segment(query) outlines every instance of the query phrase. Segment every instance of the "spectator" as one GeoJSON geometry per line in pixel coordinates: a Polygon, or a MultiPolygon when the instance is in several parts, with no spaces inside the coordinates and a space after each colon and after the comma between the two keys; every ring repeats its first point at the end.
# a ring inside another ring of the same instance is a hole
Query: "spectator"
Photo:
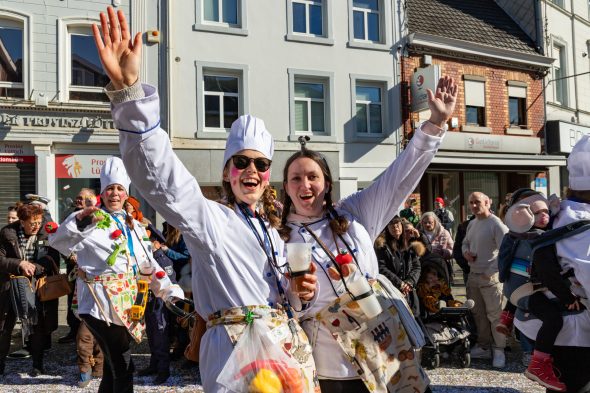
{"type": "Polygon", "coordinates": [[[9,224],[18,221],[18,214],[17,216],[18,206],[20,205],[10,205],[7,210],[6,223],[9,224]]]}
{"type": "Polygon", "coordinates": [[[467,219],[461,223],[458,227],[453,248],[453,258],[461,268],[463,272],[463,277],[465,285],[467,285],[467,280],[470,269],[468,262],[463,255],[462,248],[463,241],[465,237],[468,224],[476,217],[473,215],[469,215],[467,219]]]}
{"type": "Polygon", "coordinates": [[[504,236],[509,230],[497,216],[493,216],[490,210],[490,198],[482,192],[475,192],[470,195],[469,200],[470,208],[476,219],[469,223],[462,247],[463,255],[469,264],[470,268],[467,284],[467,297],[475,301],[475,305],[472,311],[474,316],[476,327],[478,333],[477,344],[471,351],[471,358],[490,358],[490,348],[493,348],[493,356],[492,367],[502,369],[505,365],[505,358],[504,349],[506,345],[506,336],[496,331],[495,327],[499,322],[502,309],[502,285],[499,281],[498,272],[498,252],[504,236]]]}
{"type": "Polygon", "coordinates": [[[408,221],[414,226],[418,225],[419,221],[420,221],[420,217],[414,209],[418,204],[417,200],[414,198],[409,198],[406,202],[406,208],[400,211],[399,216],[406,219],[408,221]]]}
{"type": "Polygon", "coordinates": [[[449,279],[449,285],[453,284],[453,276],[452,253],[454,243],[451,234],[441,224],[437,215],[433,212],[427,212],[422,215],[421,222],[422,231],[430,243],[432,252],[440,256],[444,260],[449,279]]]}
{"type": "Polygon", "coordinates": [[[388,278],[406,297],[414,315],[418,315],[419,310],[417,298],[414,289],[419,279],[421,270],[420,257],[425,253],[426,249],[424,245],[418,241],[410,242],[403,232],[403,221],[406,220],[396,216],[388,223],[386,228],[375,241],[375,250],[377,257],[379,268],[379,272],[388,278]]]}
{"type": "Polygon", "coordinates": [[[454,218],[452,212],[445,207],[445,203],[443,198],[437,197],[434,202],[434,209],[435,207],[434,213],[438,218],[443,228],[447,230],[452,235],[452,230],[454,223],[454,218]]]}
{"type": "Polygon", "coordinates": [[[130,195],[125,204],[125,211],[130,215],[136,220],[142,224],[142,226],[147,227],[151,222],[146,218],[144,216],[140,208],[141,206],[140,201],[130,195]]]}
{"type": "MultiPolygon", "coordinates": [[[[47,234],[39,233],[43,219],[43,210],[40,206],[33,204],[26,204],[19,207],[17,214],[20,219],[4,227],[0,232],[0,327],[0,375],[4,374],[6,357],[9,351],[12,331],[16,322],[16,315],[10,300],[10,275],[23,275],[33,279],[45,275],[58,273],[55,267],[59,260],[59,253],[52,248],[47,246],[47,234]]],[[[36,321],[30,333],[30,350],[33,361],[33,368],[29,375],[36,376],[45,373],[43,365],[43,354],[46,343],[51,334],[57,327],[57,321],[58,299],[44,302],[37,301],[37,308],[36,321]]],[[[24,326],[24,336],[28,335],[24,326]]]]}

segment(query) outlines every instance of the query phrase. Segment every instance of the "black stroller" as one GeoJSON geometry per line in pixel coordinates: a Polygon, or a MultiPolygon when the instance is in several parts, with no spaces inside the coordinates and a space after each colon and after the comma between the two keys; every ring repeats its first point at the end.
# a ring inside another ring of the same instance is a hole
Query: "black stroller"
{"type": "MultiPolygon", "coordinates": [[[[421,303],[420,305],[420,318],[417,318],[426,339],[426,344],[422,349],[422,365],[428,369],[434,369],[440,366],[440,361],[442,353],[448,353],[451,359],[458,361],[458,364],[463,368],[469,367],[471,362],[469,334],[470,336],[468,317],[470,312],[467,307],[441,307],[438,313],[429,313],[421,303]]],[[[448,272],[446,266],[437,262],[433,261],[425,263],[422,267],[423,271],[429,271],[428,266],[436,271],[438,275],[448,283],[448,272]]]]}

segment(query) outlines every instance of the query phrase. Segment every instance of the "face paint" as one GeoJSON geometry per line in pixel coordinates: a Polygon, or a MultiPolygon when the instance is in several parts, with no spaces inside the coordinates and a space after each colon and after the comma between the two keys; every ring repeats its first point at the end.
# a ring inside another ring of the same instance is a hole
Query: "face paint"
{"type": "Polygon", "coordinates": [[[270,177],[270,170],[265,171],[267,172],[259,172],[261,177],[262,181],[269,181],[270,177]]]}
{"type": "Polygon", "coordinates": [[[231,171],[230,169],[230,174],[231,178],[235,178],[239,176],[240,174],[240,170],[232,166],[231,171]]]}

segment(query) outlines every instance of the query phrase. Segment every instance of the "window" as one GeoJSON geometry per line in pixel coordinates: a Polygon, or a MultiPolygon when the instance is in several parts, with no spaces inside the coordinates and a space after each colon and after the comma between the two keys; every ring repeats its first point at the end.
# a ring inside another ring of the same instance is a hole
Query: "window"
{"type": "Polygon", "coordinates": [[[295,80],[295,131],[302,132],[325,132],[325,85],[321,82],[314,82],[299,80],[295,80]]]}
{"type": "Polygon", "coordinates": [[[553,52],[552,56],[555,58],[553,65],[553,77],[555,89],[555,102],[564,106],[568,106],[567,91],[567,79],[563,79],[566,75],[566,70],[565,47],[560,45],[553,45],[553,52]]]}
{"type": "Polygon", "coordinates": [[[379,6],[379,0],[353,0],[353,15],[354,39],[364,41],[381,42],[381,16],[379,6]]]}
{"type": "Polygon", "coordinates": [[[317,71],[313,71],[293,69],[288,69],[289,81],[289,91],[290,133],[289,138],[295,141],[300,134],[314,134],[314,140],[319,141],[335,141],[331,126],[334,124],[335,113],[332,103],[334,102],[333,93],[334,92],[333,83],[334,78],[333,73],[317,71]]]}
{"type": "Polygon", "coordinates": [[[204,74],[204,100],[205,128],[226,129],[231,128],[231,124],[239,117],[239,78],[236,76],[230,76],[210,74],[204,74]]]}
{"type": "Polygon", "coordinates": [[[322,0],[292,0],[293,24],[293,32],[318,36],[323,36],[323,31],[322,0]]]}
{"type": "Polygon", "coordinates": [[[246,22],[246,8],[245,0],[197,0],[196,5],[196,24],[192,27],[196,30],[241,35],[247,35],[246,22]]]}
{"type": "Polygon", "coordinates": [[[564,0],[551,0],[549,1],[556,5],[562,8],[564,8],[564,0]]]}
{"type": "Polygon", "coordinates": [[[527,91],[526,87],[522,86],[518,86],[508,85],[508,92],[509,100],[508,104],[509,108],[509,123],[511,127],[526,128],[527,123],[526,110],[526,99],[527,91]]]}
{"type": "Polygon", "coordinates": [[[26,25],[24,20],[20,18],[16,19],[11,15],[0,12],[0,98],[6,98],[21,99],[25,97],[25,74],[27,70],[26,63],[27,54],[25,49],[26,25]]]}
{"type": "Polygon", "coordinates": [[[465,90],[466,112],[466,123],[470,125],[474,125],[482,127],[485,127],[485,82],[477,80],[465,80],[465,90]]]}
{"type": "Polygon", "coordinates": [[[360,134],[380,134],[383,132],[382,97],[382,88],[377,86],[362,84],[357,84],[355,91],[356,97],[356,111],[355,115],[356,119],[356,131],[360,134]]]}

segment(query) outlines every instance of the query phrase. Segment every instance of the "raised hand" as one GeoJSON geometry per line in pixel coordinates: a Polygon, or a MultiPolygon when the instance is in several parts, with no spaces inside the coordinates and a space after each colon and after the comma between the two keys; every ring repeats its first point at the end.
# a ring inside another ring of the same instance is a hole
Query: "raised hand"
{"type": "Polygon", "coordinates": [[[435,92],[432,92],[429,88],[427,91],[429,107],[431,111],[431,115],[429,121],[436,126],[442,128],[444,124],[451,116],[454,110],[458,93],[458,87],[453,78],[448,76],[444,76],[446,77],[440,78],[435,92]]]}
{"type": "Polygon", "coordinates": [[[107,7],[108,19],[104,13],[100,13],[102,37],[99,28],[95,23],[93,26],[93,34],[101,62],[115,89],[119,90],[132,85],[138,80],[141,58],[141,49],[142,43],[141,32],[136,33],[132,43],[128,24],[124,13],[120,9],[116,14],[112,7],[107,7]]]}

